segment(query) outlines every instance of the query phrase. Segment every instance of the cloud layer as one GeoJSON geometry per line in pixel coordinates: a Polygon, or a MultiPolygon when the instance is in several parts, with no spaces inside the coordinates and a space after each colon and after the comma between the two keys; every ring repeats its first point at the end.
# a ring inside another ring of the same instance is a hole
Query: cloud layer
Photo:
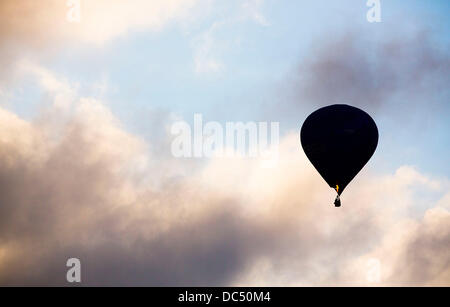
{"type": "MultiPolygon", "coordinates": [[[[449,285],[449,226],[448,180],[427,177],[409,166],[400,167],[395,174],[379,177],[365,171],[351,184],[343,197],[343,208],[337,209],[332,206],[334,195],[306,159],[300,149],[296,133],[286,135],[281,142],[279,164],[271,169],[258,159],[213,159],[189,175],[182,165],[168,173],[163,171],[172,161],[152,153],[150,147],[159,144],[149,144],[125,131],[105,105],[93,99],[82,98],[77,102],[71,115],[62,123],[43,119],[28,122],[5,110],[0,111],[0,285],[65,285],[66,259],[78,257],[82,264],[82,283],[86,285],[357,285],[372,284],[367,276],[370,262],[375,258],[381,265],[379,284],[402,285],[449,285]],[[421,189],[435,198],[415,200],[415,189],[421,189]],[[416,216],[410,214],[411,210],[419,210],[416,216]]],[[[55,107],[55,113],[65,111],[55,107]]]]}

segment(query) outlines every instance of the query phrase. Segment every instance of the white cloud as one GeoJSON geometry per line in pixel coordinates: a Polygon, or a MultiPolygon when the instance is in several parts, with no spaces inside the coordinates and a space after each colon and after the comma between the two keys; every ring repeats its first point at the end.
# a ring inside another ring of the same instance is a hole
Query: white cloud
{"type": "Polygon", "coordinates": [[[234,40],[222,38],[218,35],[230,30],[233,26],[244,22],[250,20],[261,26],[269,26],[269,23],[261,12],[262,1],[258,0],[250,0],[242,3],[237,7],[232,10],[233,13],[223,18],[217,20],[205,31],[196,36],[192,41],[194,57],[195,72],[200,74],[217,73],[223,71],[226,67],[222,56],[231,49],[236,47],[241,39],[239,34],[234,35],[234,40]]]}
{"type": "Polygon", "coordinates": [[[23,60],[18,63],[17,68],[18,72],[22,77],[31,76],[39,83],[41,89],[50,94],[53,100],[52,102],[55,107],[64,110],[68,110],[76,98],[77,84],[72,83],[60,76],[58,76],[49,70],[28,60],[23,60]]]}

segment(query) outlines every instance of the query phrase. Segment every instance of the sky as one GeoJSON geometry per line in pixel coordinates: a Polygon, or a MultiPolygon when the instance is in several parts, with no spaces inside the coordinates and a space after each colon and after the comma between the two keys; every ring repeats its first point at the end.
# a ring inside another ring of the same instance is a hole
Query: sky
{"type": "Polygon", "coordinates": [[[71,8],[62,0],[5,0],[0,2],[0,231],[0,285],[66,285],[66,260],[74,256],[82,261],[82,285],[267,286],[364,285],[450,285],[450,160],[450,103],[450,26],[448,1],[419,1],[381,0],[381,22],[368,23],[366,1],[212,0],[80,0],[80,22],[73,22],[67,17],[71,8]],[[334,193],[310,164],[300,146],[299,130],[306,117],[319,107],[339,103],[351,104],[368,112],[377,123],[380,137],[375,155],[342,194],[343,208],[333,208],[334,193]],[[178,121],[193,122],[194,114],[202,114],[204,122],[280,122],[279,161],[268,167],[261,158],[175,158],[171,151],[171,126],[178,121]]]}

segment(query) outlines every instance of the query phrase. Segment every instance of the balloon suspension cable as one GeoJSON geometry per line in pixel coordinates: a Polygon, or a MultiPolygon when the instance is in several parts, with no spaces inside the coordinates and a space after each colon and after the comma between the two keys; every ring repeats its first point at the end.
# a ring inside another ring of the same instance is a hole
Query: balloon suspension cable
{"type": "Polygon", "coordinates": [[[339,193],[339,187],[337,184],[335,189],[338,194],[334,202],[335,207],[340,207],[341,205],[339,193]]]}

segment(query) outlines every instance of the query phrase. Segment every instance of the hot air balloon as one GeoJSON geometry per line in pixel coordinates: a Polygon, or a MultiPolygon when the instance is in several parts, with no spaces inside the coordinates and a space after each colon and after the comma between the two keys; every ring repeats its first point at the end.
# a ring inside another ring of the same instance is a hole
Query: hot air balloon
{"type": "Polygon", "coordinates": [[[307,117],[301,129],[300,134],[301,144],[306,155],[316,169],[330,187],[336,190],[337,196],[334,203],[336,207],[341,207],[340,196],[347,186],[369,160],[375,151],[378,141],[378,129],[373,119],[365,112],[355,107],[343,104],[337,104],[324,107],[315,111],[307,117]]]}

